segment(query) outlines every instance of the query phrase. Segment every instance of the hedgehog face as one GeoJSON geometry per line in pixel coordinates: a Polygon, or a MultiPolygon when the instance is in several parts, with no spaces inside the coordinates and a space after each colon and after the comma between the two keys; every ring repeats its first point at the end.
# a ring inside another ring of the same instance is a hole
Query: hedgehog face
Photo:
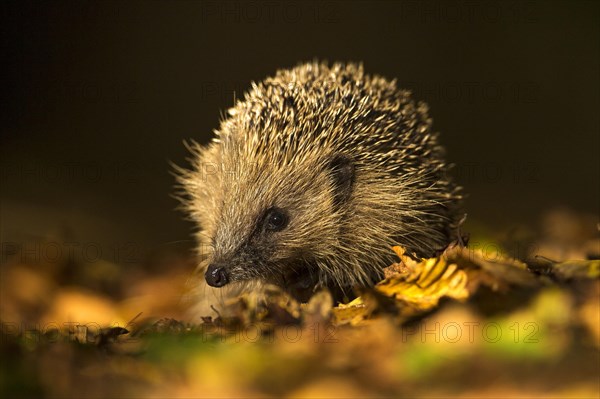
{"type": "Polygon", "coordinates": [[[219,217],[213,222],[214,228],[206,232],[210,239],[212,252],[205,276],[207,284],[220,288],[231,282],[257,280],[282,286],[293,290],[313,287],[321,278],[323,257],[335,256],[338,246],[339,230],[350,199],[354,182],[354,164],[350,158],[342,155],[331,155],[313,163],[291,162],[281,165],[262,167],[255,165],[241,170],[239,174],[220,174],[224,197],[214,203],[219,208],[213,213],[219,217]],[[243,209],[239,204],[247,204],[243,209]]]}

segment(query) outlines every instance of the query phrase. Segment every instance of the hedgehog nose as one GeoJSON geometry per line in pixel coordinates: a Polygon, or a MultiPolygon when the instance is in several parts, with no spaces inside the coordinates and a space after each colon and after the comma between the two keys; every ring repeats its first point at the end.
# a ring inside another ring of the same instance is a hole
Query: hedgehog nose
{"type": "Polygon", "coordinates": [[[229,282],[229,278],[227,273],[225,269],[222,265],[216,264],[210,264],[207,269],[205,275],[205,279],[208,285],[215,287],[221,287],[225,285],[229,282]]]}

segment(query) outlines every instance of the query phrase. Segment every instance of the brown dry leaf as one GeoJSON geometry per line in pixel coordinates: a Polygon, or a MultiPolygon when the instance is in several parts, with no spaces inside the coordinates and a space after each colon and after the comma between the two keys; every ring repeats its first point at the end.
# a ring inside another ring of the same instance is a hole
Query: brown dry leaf
{"type": "MultiPolygon", "coordinates": [[[[270,321],[277,325],[298,324],[300,323],[301,313],[300,303],[294,299],[280,288],[275,286],[268,286],[265,292],[264,314],[264,320],[270,321]]],[[[258,302],[260,308],[260,302],[258,302]]]]}
{"type": "Polygon", "coordinates": [[[363,323],[370,314],[371,310],[364,302],[362,297],[358,297],[347,304],[339,304],[337,307],[333,308],[333,321],[336,326],[348,324],[355,326],[363,323]]]}
{"type": "Polygon", "coordinates": [[[541,281],[533,274],[529,270],[526,264],[515,259],[507,257],[499,253],[495,252],[491,254],[478,249],[474,250],[467,248],[456,246],[451,246],[443,253],[442,258],[457,265],[468,273],[469,280],[468,291],[472,294],[478,289],[481,284],[489,287],[494,291],[506,291],[512,286],[529,287],[533,288],[542,286],[541,281]]]}
{"type": "Polygon", "coordinates": [[[442,297],[447,297],[459,300],[465,300],[470,295],[466,288],[468,279],[466,273],[458,268],[456,264],[450,263],[442,258],[429,258],[417,263],[408,275],[398,275],[383,280],[375,286],[375,290],[389,297],[393,297],[397,300],[416,305],[418,309],[425,311],[436,306],[442,297]]]}
{"type": "Polygon", "coordinates": [[[551,266],[553,275],[562,280],[581,279],[596,279],[600,278],[600,260],[569,260],[564,262],[554,263],[551,266]]]}
{"type": "Polygon", "coordinates": [[[335,321],[336,325],[347,324],[356,325],[362,323],[376,311],[391,312],[404,318],[415,316],[431,310],[437,306],[442,298],[446,297],[465,302],[482,285],[489,287],[494,291],[506,291],[512,286],[531,287],[541,286],[540,280],[528,270],[527,265],[517,260],[498,254],[491,255],[479,250],[473,250],[452,244],[440,257],[417,261],[407,255],[402,247],[393,247],[400,260],[385,270],[386,278],[380,282],[370,291],[366,291],[357,299],[346,305],[340,305],[334,309],[335,321]]]}
{"type": "Polygon", "coordinates": [[[426,312],[437,306],[441,297],[447,297],[462,301],[468,298],[469,294],[466,288],[468,280],[466,273],[458,268],[456,264],[450,263],[442,258],[433,258],[416,261],[405,255],[404,249],[400,247],[393,247],[401,262],[394,264],[386,270],[387,277],[376,285],[373,290],[365,291],[362,296],[345,305],[340,305],[334,309],[334,320],[336,325],[348,324],[353,325],[360,325],[377,310],[399,314],[403,317],[409,317],[426,312]]]}
{"type": "Polygon", "coordinates": [[[389,278],[399,274],[404,275],[408,273],[415,268],[418,262],[414,260],[405,254],[405,249],[399,246],[391,247],[400,259],[400,262],[393,264],[384,269],[384,274],[385,278],[389,278]]]}
{"type": "Polygon", "coordinates": [[[301,315],[301,304],[280,288],[276,286],[268,285],[261,291],[249,291],[237,297],[226,300],[222,309],[223,315],[220,314],[214,321],[215,324],[225,326],[232,328],[242,328],[246,326],[257,324],[263,325],[280,326],[293,324],[300,325],[301,315]]]}
{"type": "Polygon", "coordinates": [[[333,299],[329,291],[323,289],[312,296],[307,304],[302,305],[303,317],[305,325],[321,325],[329,323],[332,317],[333,299]]]}

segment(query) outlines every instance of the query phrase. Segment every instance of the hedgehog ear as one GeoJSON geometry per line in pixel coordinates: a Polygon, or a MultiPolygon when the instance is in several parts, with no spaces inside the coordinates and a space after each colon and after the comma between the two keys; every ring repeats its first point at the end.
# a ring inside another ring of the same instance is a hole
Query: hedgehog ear
{"type": "Polygon", "coordinates": [[[335,205],[339,205],[347,201],[351,195],[355,178],[355,167],[352,159],[346,155],[340,154],[335,154],[329,161],[327,165],[327,169],[333,180],[335,196],[334,201],[335,205]]]}

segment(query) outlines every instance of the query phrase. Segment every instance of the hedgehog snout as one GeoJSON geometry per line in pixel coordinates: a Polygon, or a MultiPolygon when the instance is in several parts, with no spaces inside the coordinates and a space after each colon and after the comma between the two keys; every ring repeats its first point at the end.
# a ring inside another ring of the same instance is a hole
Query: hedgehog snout
{"type": "Polygon", "coordinates": [[[217,263],[213,263],[208,266],[205,275],[205,279],[207,284],[213,287],[220,287],[224,286],[229,283],[230,278],[228,273],[225,267],[217,263]]]}

